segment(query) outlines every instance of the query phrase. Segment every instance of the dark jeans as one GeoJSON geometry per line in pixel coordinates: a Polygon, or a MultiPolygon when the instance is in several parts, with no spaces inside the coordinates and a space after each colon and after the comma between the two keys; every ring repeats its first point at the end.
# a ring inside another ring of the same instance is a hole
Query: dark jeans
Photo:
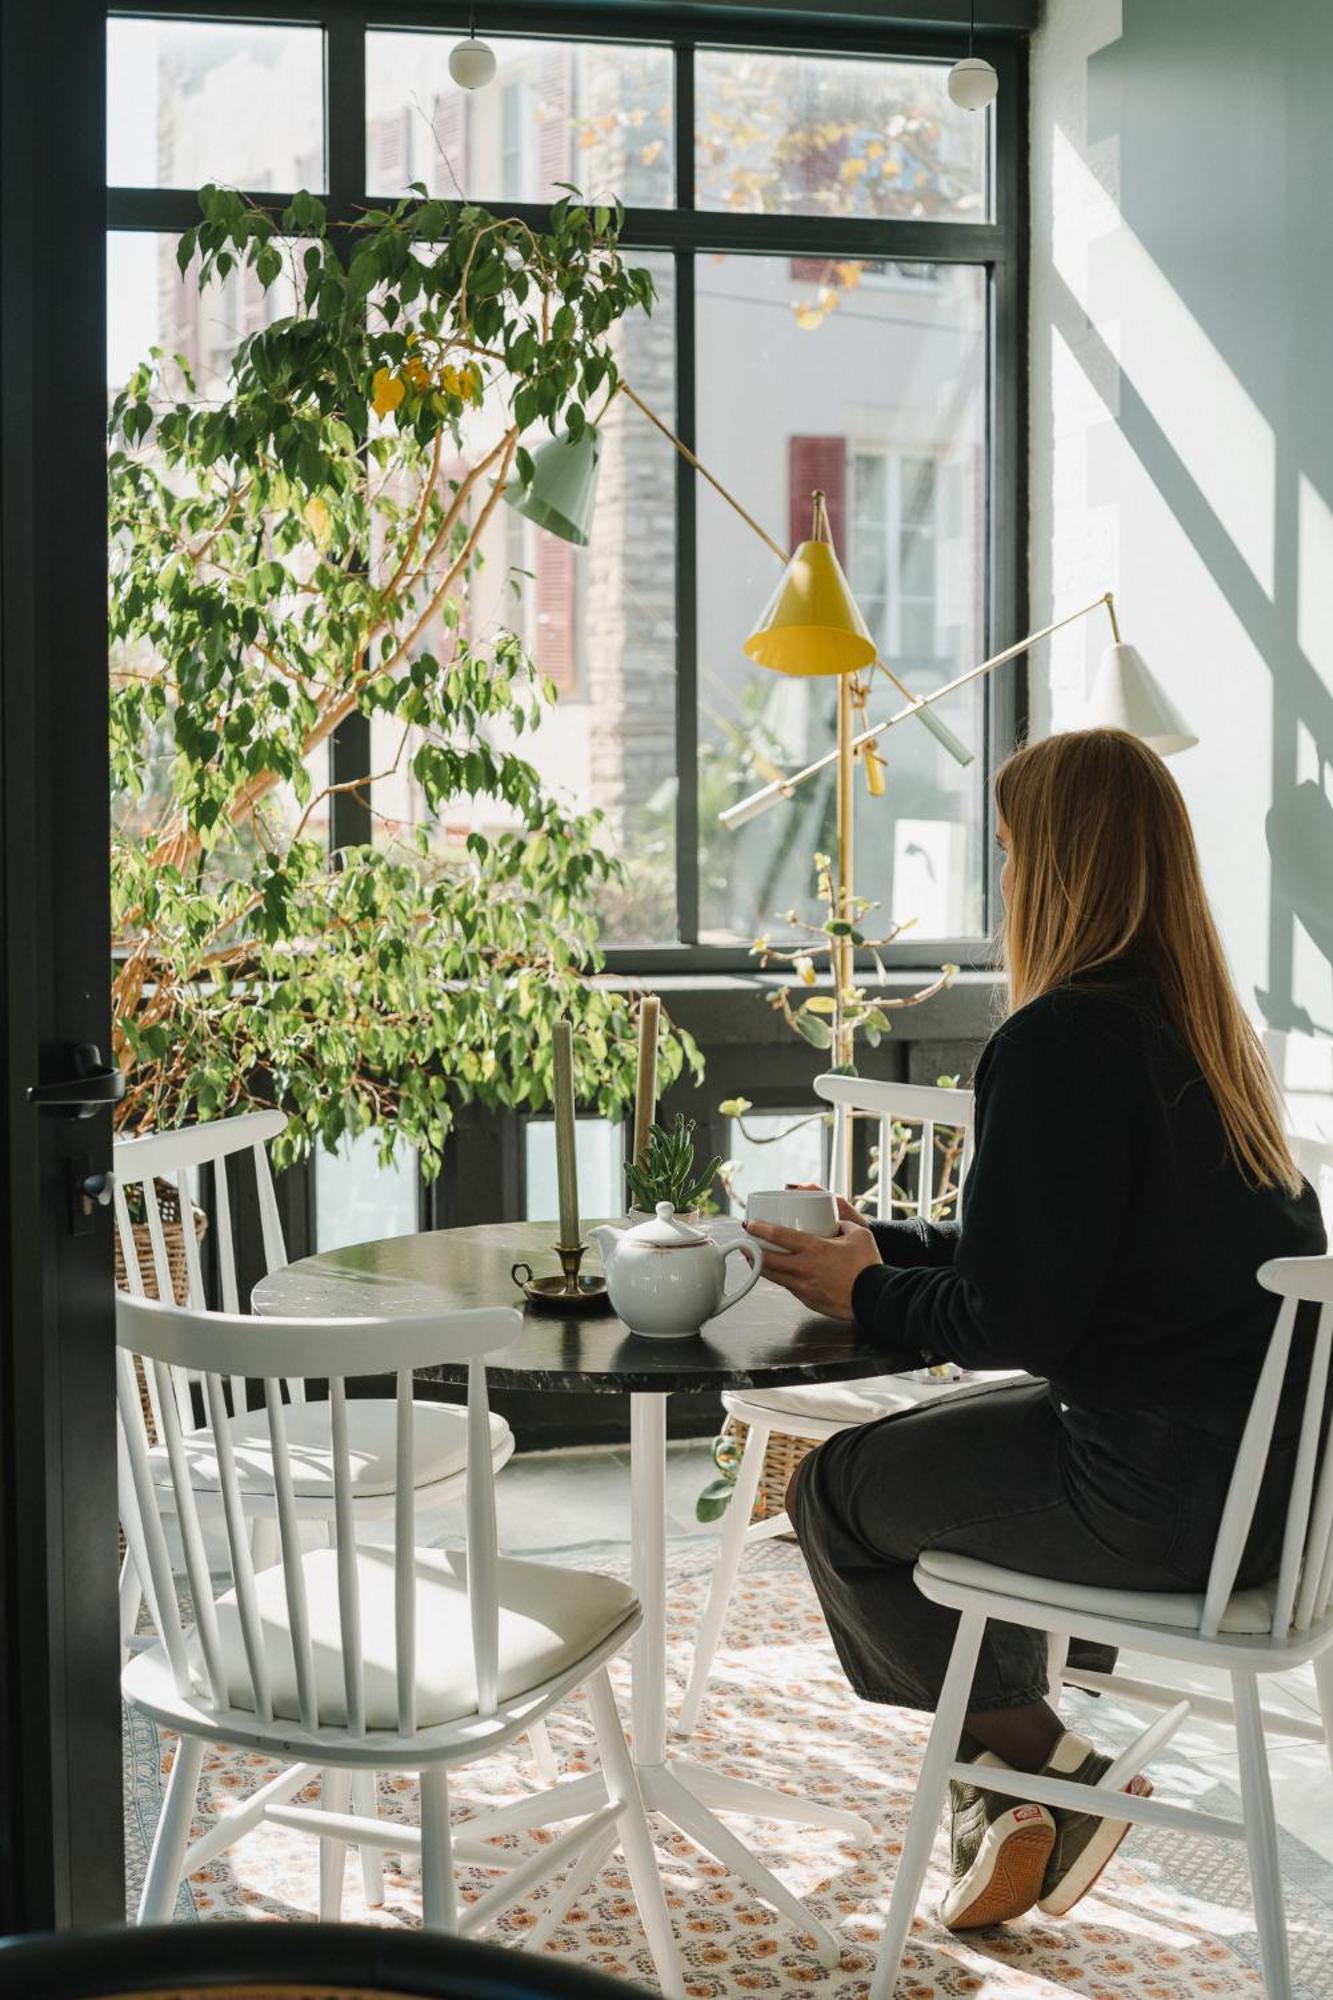
{"type": "MultiPolygon", "coordinates": [[[[868,1701],[934,1710],[959,1621],[957,1612],[929,1601],[914,1587],[913,1565],[925,1550],[947,1550],[1049,1578],[1134,1590],[1199,1590],[1206,1579],[1238,1439],[1154,1410],[1091,1412],[1064,1407],[1045,1383],[1027,1381],[1000,1388],[975,1388],[838,1434],[805,1459],[793,1483],[791,1517],[844,1670],[857,1694],[868,1701]]],[[[994,1618],[988,1622],[973,1684],[972,1709],[998,1709],[1033,1702],[1047,1693],[1045,1636],[994,1618]]],[[[1271,1460],[1239,1582],[1260,1582],[1276,1573],[1291,1455],[1284,1449],[1271,1460]]]]}

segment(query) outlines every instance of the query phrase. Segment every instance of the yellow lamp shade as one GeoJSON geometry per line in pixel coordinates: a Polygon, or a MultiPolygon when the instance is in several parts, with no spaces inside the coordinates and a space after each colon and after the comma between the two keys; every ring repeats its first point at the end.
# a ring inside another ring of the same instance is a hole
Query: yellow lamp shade
{"type": "Polygon", "coordinates": [[[802,543],[791,557],[774,594],[744,645],[745,654],[757,663],[776,672],[797,676],[845,675],[871,665],[878,653],[831,543],[818,539],[802,543]]]}

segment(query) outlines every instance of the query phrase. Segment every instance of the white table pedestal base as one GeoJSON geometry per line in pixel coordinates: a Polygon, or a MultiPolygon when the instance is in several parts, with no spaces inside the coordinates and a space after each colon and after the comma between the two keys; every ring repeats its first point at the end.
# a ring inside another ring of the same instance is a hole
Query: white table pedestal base
{"type": "MultiPolygon", "coordinates": [[[[696,1762],[666,1756],[666,1395],[636,1392],[631,1398],[631,1525],[632,1579],[644,1620],[633,1643],[631,1709],[633,1757],[645,1805],[718,1860],[814,1941],[814,1955],[823,1966],[837,1965],[842,1949],[835,1937],[717,1815],[718,1810],[842,1831],[863,1846],[874,1837],[867,1821],[849,1811],[723,1773],[696,1762]]],[[[460,1829],[472,1844],[596,1811],[606,1796],[601,1772],[593,1772],[471,1820],[460,1829]]],[[[590,1869],[582,1865],[578,1882],[555,1892],[561,1900],[560,1915],[587,1884],[590,1869]]]]}

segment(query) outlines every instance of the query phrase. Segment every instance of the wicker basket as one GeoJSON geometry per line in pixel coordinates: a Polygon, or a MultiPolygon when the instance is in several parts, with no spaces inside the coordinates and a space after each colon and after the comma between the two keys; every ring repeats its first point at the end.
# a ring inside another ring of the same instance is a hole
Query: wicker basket
{"type": "MultiPolygon", "coordinates": [[[[174,1183],[159,1179],[154,1184],[167,1254],[174,1302],[182,1306],[188,1301],[189,1279],[185,1238],[181,1219],[179,1190],[174,1183]]],[[[145,1295],[156,1300],[159,1295],[150,1226],[146,1220],[132,1225],[135,1250],[145,1295]]],[[[129,1290],[128,1274],[118,1232],[115,1244],[115,1283],[119,1290],[129,1290]]],[[[196,1242],[202,1242],[207,1229],[207,1215],[196,1206],[193,1211],[196,1242]]]]}
{"type": "MultiPolygon", "coordinates": [[[[816,1446],[812,1441],[773,1430],[769,1436],[750,1520],[757,1522],[782,1514],[785,1510],[785,1497],[788,1484],[797,1467],[816,1446]]],[[[733,1416],[727,1416],[722,1435],[743,1447],[750,1427],[733,1416]]]]}
{"type": "MultiPolygon", "coordinates": [[[[188,1302],[189,1276],[184,1231],[181,1218],[179,1192],[175,1184],[160,1179],[154,1182],[174,1300],[179,1306],[188,1302]]],[[[154,1300],[159,1297],[151,1233],[147,1220],[132,1225],[135,1250],[145,1294],[154,1300]]],[[[135,1355],[134,1360],[147,1436],[150,1446],[158,1441],[141,1357],[135,1355]]],[[[129,1291],[128,1274],[118,1231],[115,1242],[115,1282],[118,1290],[129,1291]]],[[[207,1215],[195,1206],[193,1213],[196,1241],[201,1243],[207,1231],[207,1215]]]]}

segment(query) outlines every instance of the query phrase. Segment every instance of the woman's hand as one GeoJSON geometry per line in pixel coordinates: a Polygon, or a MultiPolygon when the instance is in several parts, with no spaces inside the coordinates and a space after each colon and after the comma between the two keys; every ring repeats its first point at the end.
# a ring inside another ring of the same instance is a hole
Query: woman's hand
{"type": "Polygon", "coordinates": [[[764,1259],[763,1276],[792,1293],[809,1310],[835,1319],[852,1320],[852,1288],[861,1271],[882,1261],[875,1237],[847,1204],[840,1202],[839,1236],[825,1239],[806,1232],[758,1222],[746,1224],[747,1232],[763,1244],[785,1253],[764,1259]]]}

